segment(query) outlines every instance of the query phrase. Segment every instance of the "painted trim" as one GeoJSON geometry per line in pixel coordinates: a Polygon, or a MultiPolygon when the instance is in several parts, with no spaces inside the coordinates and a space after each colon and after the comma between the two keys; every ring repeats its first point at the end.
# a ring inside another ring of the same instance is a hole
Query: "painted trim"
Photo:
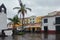
{"type": "Polygon", "coordinates": [[[48,33],[53,34],[57,32],[54,30],[49,30],[48,33]]]}
{"type": "MultiPolygon", "coordinates": [[[[51,34],[55,34],[57,32],[54,30],[48,30],[46,33],[51,34]]],[[[41,29],[41,33],[45,33],[43,29],[42,31],[41,29]]]]}

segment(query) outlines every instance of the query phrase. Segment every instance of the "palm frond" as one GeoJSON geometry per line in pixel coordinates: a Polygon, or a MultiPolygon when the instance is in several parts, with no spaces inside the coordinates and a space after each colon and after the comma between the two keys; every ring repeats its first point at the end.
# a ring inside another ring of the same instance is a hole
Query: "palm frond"
{"type": "Polygon", "coordinates": [[[20,7],[15,7],[12,9],[20,9],[20,7]]]}
{"type": "Polygon", "coordinates": [[[29,8],[25,8],[27,9],[31,11],[31,9],[29,8]]]}
{"type": "Polygon", "coordinates": [[[21,11],[22,10],[18,10],[18,15],[21,11]]]}
{"type": "Polygon", "coordinates": [[[8,18],[8,20],[13,21],[13,19],[12,18],[8,18]]]}

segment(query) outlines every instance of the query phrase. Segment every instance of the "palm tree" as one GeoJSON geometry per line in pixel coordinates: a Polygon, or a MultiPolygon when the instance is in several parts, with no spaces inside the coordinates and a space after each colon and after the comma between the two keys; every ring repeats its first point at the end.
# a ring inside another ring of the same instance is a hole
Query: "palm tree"
{"type": "Polygon", "coordinates": [[[13,31],[12,29],[13,35],[15,34],[16,26],[14,25],[18,24],[19,26],[19,21],[20,23],[18,16],[19,15],[16,15],[12,18],[8,18],[8,20],[10,20],[13,24],[13,31]]]}
{"type": "Polygon", "coordinates": [[[26,5],[21,2],[23,1],[19,0],[20,7],[16,7],[12,9],[20,9],[18,11],[18,15],[19,13],[22,14],[23,18],[22,16],[22,30],[24,27],[24,21],[25,13],[27,13],[27,9],[31,11],[31,9],[26,7],[26,5]]]}

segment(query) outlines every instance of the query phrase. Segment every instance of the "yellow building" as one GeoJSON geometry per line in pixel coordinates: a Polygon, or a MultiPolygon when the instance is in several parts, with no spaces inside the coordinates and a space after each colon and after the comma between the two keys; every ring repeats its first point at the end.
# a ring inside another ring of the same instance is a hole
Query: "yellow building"
{"type": "Polygon", "coordinates": [[[38,16],[38,18],[37,16],[35,22],[37,23],[41,23],[42,19],[42,16],[38,16]]]}
{"type": "Polygon", "coordinates": [[[34,16],[30,16],[32,17],[29,17],[28,22],[30,24],[26,25],[29,27],[25,28],[30,31],[40,31],[41,30],[41,26],[42,16],[37,16],[39,17],[34,16]]]}
{"type": "Polygon", "coordinates": [[[27,21],[28,19],[28,24],[30,24],[30,17],[28,17],[28,18],[27,21]]]}

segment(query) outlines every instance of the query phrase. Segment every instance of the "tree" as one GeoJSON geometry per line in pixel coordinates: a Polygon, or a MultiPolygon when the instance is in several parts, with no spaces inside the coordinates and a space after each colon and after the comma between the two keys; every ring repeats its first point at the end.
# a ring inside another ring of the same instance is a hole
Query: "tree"
{"type": "Polygon", "coordinates": [[[8,20],[10,20],[13,24],[13,31],[12,29],[13,35],[15,34],[16,26],[14,25],[19,24],[20,20],[19,21],[18,15],[16,15],[12,18],[8,18],[8,20]]]}
{"type": "Polygon", "coordinates": [[[21,2],[23,1],[19,0],[20,7],[15,7],[12,9],[20,9],[18,11],[18,15],[19,13],[22,14],[23,18],[22,16],[22,30],[24,27],[24,21],[25,13],[27,13],[27,9],[31,11],[31,9],[26,7],[26,5],[21,2]]]}

